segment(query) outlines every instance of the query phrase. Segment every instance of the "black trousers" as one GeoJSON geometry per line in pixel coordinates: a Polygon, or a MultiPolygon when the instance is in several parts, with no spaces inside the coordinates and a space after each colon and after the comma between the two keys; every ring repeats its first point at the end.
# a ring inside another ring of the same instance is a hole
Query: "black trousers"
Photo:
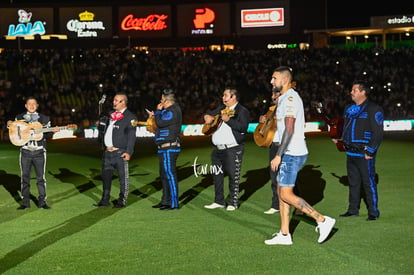
{"type": "Polygon", "coordinates": [[[30,205],[30,184],[31,172],[32,166],[35,170],[38,193],[39,205],[43,204],[46,200],[46,181],[45,177],[46,159],[46,149],[42,149],[34,151],[29,150],[21,148],[20,153],[19,160],[21,172],[21,185],[22,201],[22,205],[29,207],[30,205]]]}
{"type": "MultiPolygon", "coordinates": [[[[271,208],[278,209],[279,209],[279,198],[277,190],[277,172],[279,171],[273,171],[270,166],[269,169],[271,183],[272,197],[271,208]]],[[[275,143],[272,143],[269,150],[269,163],[276,155],[279,145],[275,143]]]]}
{"type": "Polygon", "coordinates": [[[368,211],[368,215],[379,217],[380,213],[378,207],[378,196],[376,179],[375,162],[375,155],[373,159],[368,159],[368,160],[363,157],[351,156],[347,155],[347,170],[349,186],[349,201],[348,212],[354,214],[359,214],[360,205],[361,199],[361,188],[364,193],[365,197],[365,201],[368,211]]]}
{"type": "Polygon", "coordinates": [[[162,193],[161,204],[168,205],[173,208],[178,208],[179,206],[178,196],[179,192],[176,168],[176,162],[180,152],[180,148],[164,148],[158,150],[159,164],[159,171],[162,184],[162,193]]]}
{"type": "Polygon", "coordinates": [[[115,170],[117,170],[119,179],[120,187],[119,197],[118,200],[118,204],[126,205],[128,197],[129,189],[129,162],[121,157],[123,150],[118,150],[113,152],[105,151],[103,157],[103,162],[101,174],[103,183],[103,192],[101,201],[106,204],[109,204],[110,199],[110,195],[112,183],[112,179],[115,170]]]}
{"type": "Polygon", "coordinates": [[[244,145],[242,144],[231,148],[220,150],[217,148],[214,149],[211,154],[211,165],[212,176],[214,184],[215,190],[215,202],[222,205],[225,205],[224,188],[224,176],[227,175],[229,179],[229,197],[228,204],[233,206],[238,207],[238,202],[239,188],[242,164],[242,161],[244,149],[244,145]]]}

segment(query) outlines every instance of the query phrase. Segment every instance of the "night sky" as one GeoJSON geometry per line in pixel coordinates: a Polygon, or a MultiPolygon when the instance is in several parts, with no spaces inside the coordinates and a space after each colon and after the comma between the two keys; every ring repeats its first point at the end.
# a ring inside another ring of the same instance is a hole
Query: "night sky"
{"type": "MultiPolygon", "coordinates": [[[[290,0],[292,20],[298,20],[305,18],[306,25],[309,25],[309,29],[320,28],[341,28],[364,27],[369,27],[371,16],[400,15],[414,15],[414,9],[411,0],[392,0],[385,3],[377,0],[348,0],[344,1],[340,0],[290,0]],[[316,24],[308,24],[313,17],[316,24]]],[[[47,4],[56,6],[60,3],[71,5],[78,5],[101,4],[109,5],[113,4],[117,5],[128,4],[146,5],[163,4],[198,3],[225,2],[230,3],[259,1],[261,0],[181,0],[183,1],[175,0],[119,0],[115,1],[111,0],[104,1],[72,0],[55,0],[51,1],[41,0],[0,0],[3,5],[22,5],[20,4],[32,5],[47,4]]],[[[279,1],[275,0],[276,4],[279,1]]]]}
{"type": "MultiPolygon", "coordinates": [[[[384,4],[382,1],[362,0],[350,0],[344,1],[330,0],[326,0],[328,8],[328,28],[364,27],[369,27],[371,16],[403,15],[414,15],[414,4],[409,0],[396,0],[388,1],[384,4]]],[[[297,0],[291,0],[291,4],[295,2],[297,0]]]]}

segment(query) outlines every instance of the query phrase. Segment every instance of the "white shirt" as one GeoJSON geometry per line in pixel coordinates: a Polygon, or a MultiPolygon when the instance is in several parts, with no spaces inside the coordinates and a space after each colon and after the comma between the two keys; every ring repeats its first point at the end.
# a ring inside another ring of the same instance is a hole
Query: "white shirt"
{"type": "Polygon", "coordinates": [[[280,139],[278,134],[278,130],[276,130],[273,138],[272,142],[276,143],[280,143],[281,140],[280,139]]]}
{"type": "Polygon", "coordinates": [[[298,93],[292,88],[285,93],[279,97],[278,105],[276,110],[277,126],[278,130],[276,134],[278,135],[279,141],[282,141],[282,137],[285,130],[285,117],[294,117],[295,119],[294,132],[291,140],[287,148],[286,154],[295,156],[299,156],[308,154],[308,150],[306,144],[304,131],[305,129],[305,120],[303,104],[302,100],[298,93]]]}
{"type": "Polygon", "coordinates": [[[104,142],[106,147],[113,147],[113,143],[112,138],[113,127],[116,121],[114,121],[110,120],[107,130],[104,137],[104,142]]]}
{"type": "MultiPolygon", "coordinates": [[[[212,143],[215,145],[230,145],[237,144],[237,142],[234,136],[231,128],[226,122],[222,121],[221,124],[215,132],[213,133],[212,138],[212,143]]],[[[234,110],[237,104],[237,103],[230,107],[229,108],[230,110],[234,110]]]]}
{"type": "MultiPolygon", "coordinates": [[[[116,121],[112,121],[110,118],[110,120],[107,131],[105,132],[104,139],[104,143],[106,147],[113,147],[112,133],[113,131],[114,125],[116,121]]],[[[126,108],[119,112],[123,113],[124,112],[126,108]]]]}

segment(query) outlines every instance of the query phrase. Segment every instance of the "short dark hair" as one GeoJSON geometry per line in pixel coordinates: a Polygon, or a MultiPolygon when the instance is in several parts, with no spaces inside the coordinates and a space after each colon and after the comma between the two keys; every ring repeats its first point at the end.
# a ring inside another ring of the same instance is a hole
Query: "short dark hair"
{"type": "Polygon", "coordinates": [[[239,100],[239,96],[238,92],[236,88],[232,86],[227,86],[223,89],[225,90],[223,91],[228,90],[230,91],[230,95],[235,96],[236,96],[236,99],[239,100]]]}
{"type": "Polygon", "coordinates": [[[352,85],[359,85],[359,89],[360,91],[365,90],[366,95],[368,96],[370,92],[370,88],[367,82],[366,82],[362,80],[355,80],[352,85]]]}
{"type": "Polygon", "coordinates": [[[38,101],[36,97],[32,96],[28,96],[25,101],[26,104],[29,100],[35,100],[37,104],[38,102],[38,101]]]}
{"type": "Polygon", "coordinates": [[[164,96],[165,100],[169,101],[173,103],[177,102],[176,101],[175,97],[175,93],[174,90],[170,89],[165,89],[163,90],[162,91],[162,96],[164,96]]]}
{"type": "Polygon", "coordinates": [[[275,67],[274,72],[278,72],[282,74],[286,74],[289,78],[291,82],[293,78],[293,69],[291,67],[287,66],[280,66],[276,68],[275,67]]]}
{"type": "Polygon", "coordinates": [[[172,89],[165,89],[162,91],[162,95],[167,95],[174,94],[174,90],[172,89]]]}

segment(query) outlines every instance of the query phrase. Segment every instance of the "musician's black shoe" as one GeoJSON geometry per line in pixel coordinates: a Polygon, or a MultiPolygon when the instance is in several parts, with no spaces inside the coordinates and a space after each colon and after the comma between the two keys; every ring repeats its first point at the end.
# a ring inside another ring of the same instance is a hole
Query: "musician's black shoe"
{"type": "Polygon", "coordinates": [[[152,204],[152,208],[160,208],[164,206],[167,206],[165,205],[160,202],[160,203],[153,205],[152,204]]]}
{"type": "Polygon", "coordinates": [[[121,203],[116,203],[115,205],[114,203],[114,208],[122,208],[126,207],[126,205],[121,203]]]}
{"type": "Polygon", "coordinates": [[[19,210],[24,210],[30,208],[30,206],[22,205],[21,205],[16,209],[19,210]]]}
{"type": "Polygon", "coordinates": [[[46,203],[42,203],[41,205],[40,203],[38,207],[41,208],[46,209],[50,209],[51,207],[46,203]]]}
{"type": "Polygon", "coordinates": [[[359,216],[359,214],[355,214],[348,212],[345,213],[340,215],[340,217],[348,217],[359,216]]]}
{"type": "Polygon", "coordinates": [[[158,209],[163,210],[179,210],[179,208],[177,207],[172,207],[168,205],[164,205],[162,206],[158,209]]]}
{"type": "Polygon", "coordinates": [[[93,204],[93,206],[98,207],[108,207],[110,206],[109,202],[107,203],[102,201],[98,201],[100,202],[93,204]]]}
{"type": "Polygon", "coordinates": [[[371,215],[370,214],[366,220],[367,221],[373,221],[378,219],[379,217],[371,215]]]}

